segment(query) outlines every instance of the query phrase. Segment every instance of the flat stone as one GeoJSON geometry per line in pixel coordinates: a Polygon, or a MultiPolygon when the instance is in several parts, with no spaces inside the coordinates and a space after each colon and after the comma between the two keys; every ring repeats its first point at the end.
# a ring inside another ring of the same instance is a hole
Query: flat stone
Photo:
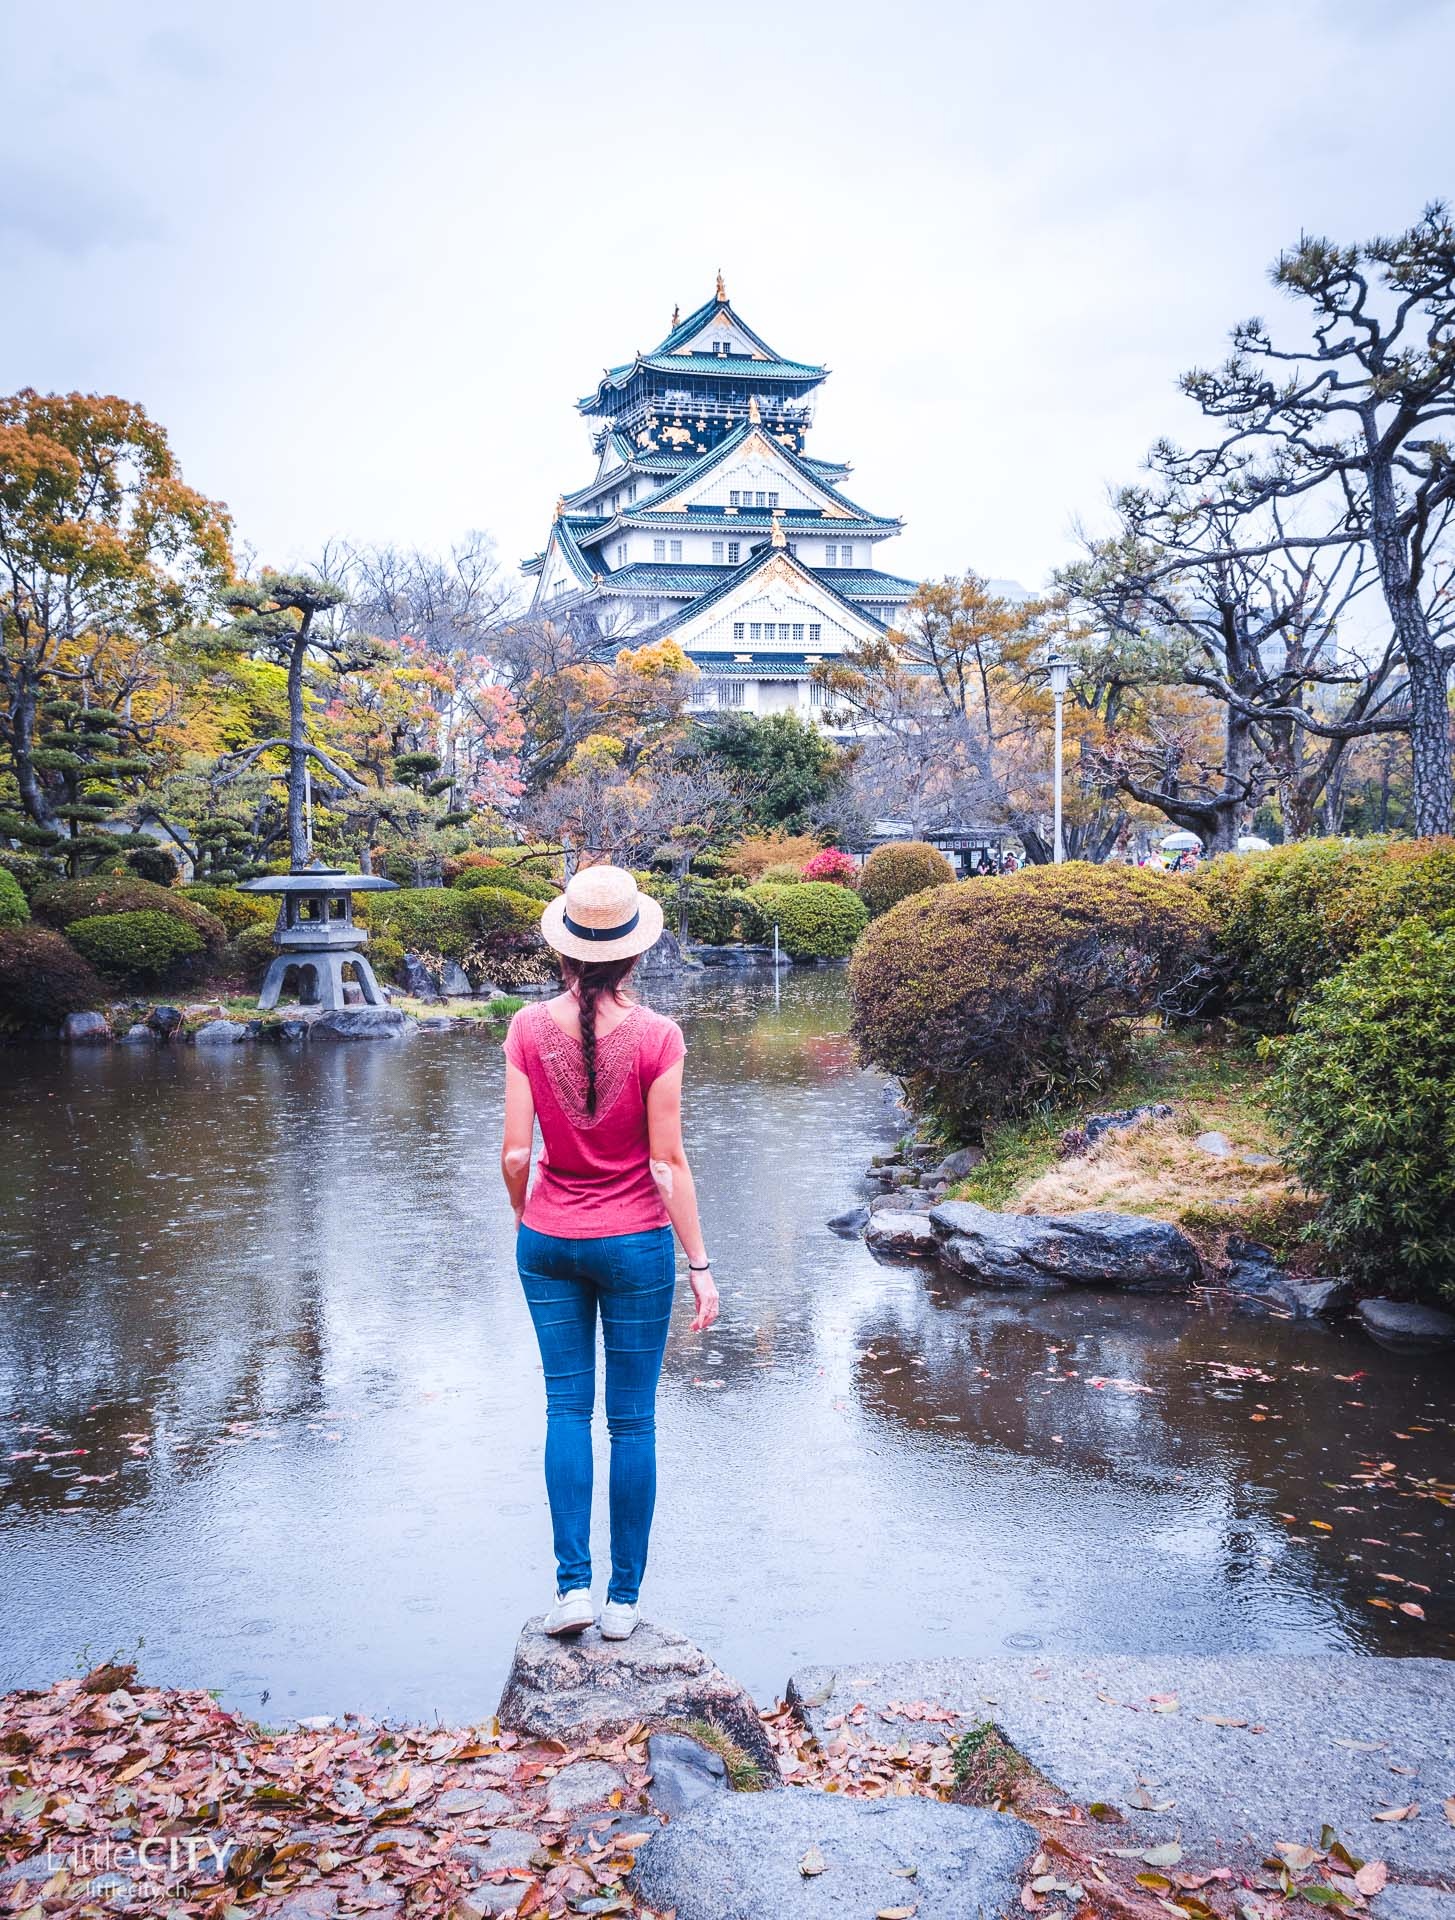
{"type": "Polygon", "coordinates": [[[870,1215],[885,1211],[910,1212],[927,1212],[937,1196],[925,1187],[910,1186],[897,1188],[890,1192],[876,1196],[869,1204],[870,1215]]]}
{"type": "Polygon", "coordinates": [[[431,1812],[452,1817],[474,1815],[492,1819],[507,1816],[514,1806],[509,1797],[495,1789],[462,1786],[449,1789],[437,1795],[431,1804],[431,1812]]]}
{"type": "Polygon", "coordinates": [[[1148,1119],[1170,1118],[1173,1110],[1170,1104],[1163,1102],[1140,1104],[1129,1108],[1091,1115],[1076,1128],[1070,1130],[1063,1140],[1063,1152],[1077,1152],[1093,1145],[1108,1132],[1133,1128],[1148,1119]]]}
{"type": "MultiPolygon", "coordinates": [[[[43,1848],[36,1853],[4,1866],[0,1866],[0,1889],[9,1891],[23,1880],[31,1887],[37,1888],[47,1880],[55,1870],[55,1865],[47,1865],[47,1850],[43,1848]]],[[[65,1864],[64,1854],[59,1849],[55,1855],[55,1864],[65,1864]]]]}
{"type": "Polygon", "coordinates": [[[1389,1886],[1378,1896],[1374,1911],[1378,1920],[1455,1920],[1455,1890],[1410,1884],[1389,1886]]]}
{"type": "Polygon", "coordinates": [[[307,1037],[310,1022],[291,1016],[276,1023],[274,1030],[280,1041],[290,1043],[302,1042],[307,1037]]]}
{"type": "Polygon", "coordinates": [[[774,1794],[717,1794],[701,1800],[652,1836],[638,1854],[628,1884],[651,1907],[675,1911],[676,1920],[762,1920],[790,1914],[849,1920],[896,1908],[912,1909],[916,1920],[978,1920],[1019,1912],[1020,1889],[1040,1841],[1032,1828],[1014,1816],[909,1796],[874,1800],[796,1789],[774,1794]],[[799,1866],[811,1847],[825,1860],[823,1872],[806,1877],[799,1866]]]}
{"type": "Polygon", "coordinates": [[[703,1719],[720,1728],[777,1783],[776,1753],[748,1693],[715,1665],[710,1656],[673,1628],[644,1620],[625,1641],[606,1641],[595,1626],[568,1640],[545,1635],[539,1615],[524,1623],[497,1711],[502,1726],[541,1739],[562,1739],[572,1745],[643,1722],[649,1726],[703,1719]]]}
{"type": "Polygon", "coordinates": [[[1455,1872],[1455,1830],[1438,1809],[1455,1782],[1455,1661],[1321,1653],[1313,1656],[1133,1656],[994,1658],[806,1668],[792,1675],[790,1693],[821,1740],[835,1737],[825,1722],[862,1701],[868,1709],[865,1732],[889,1733],[877,1713],[892,1700],[938,1703],[962,1715],[956,1726],[913,1725],[912,1738],[949,1738],[987,1719],[1044,1775],[1083,1805],[1097,1799],[1118,1806],[1126,1818],[1116,1844],[1155,1843],[1180,1834],[1188,1862],[1255,1866],[1280,1839],[1315,1845],[1326,1822],[1355,1855],[1388,1860],[1393,1877],[1448,1877],[1455,1872]],[[1389,1824],[1371,1818],[1379,1808],[1412,1800],[1425,1804],[1428,1817],[1389,1824]],[[1151,1798],[1176,1804],[1160,1814],[1128,1805],[1139,1779],[1156,1782],[1151,1798]],[[1152,1695],[1176,1698],[1177,1711],[1155,1711],[1152,1695]],[[1391,1764],[1414,1770],[1392,1776],[1391,1764]]]}
{"type": "Polygon", "coordinates": [[[518,1829],[500,1828],[491,1833],[483,1843],[462,1843],[452,1848],[452,1858],[463,1862],[472,1876],[480,1876],[510,1868],[526,1868],[540,1844],[532,1834],[518,1829]]]}
{"type": "Polygon", "coordinates": [[[513,1913],[531,1882],[527,1877],[495,1883],[486,1883],[474,1886],[453,1907],[450,1920],[487,1920],[491,1917],[513,1913]]]}
{"type": "Polygon", "coordinates": [[[1348,1309],[1353,1297],[1352,1283],[1339,1277],[1301,1279],[1281,1274],[1278,1292],[1289,1304],[1296,1318],[1332,1318],[1348,1309]]]}
{"type": "Polygon", "coordinates": [[[192,1036],[195,1044],[203,1046],[216,1045],[233,1045],[244,1041],[248,1038],[246,1024],[225,1019],[216,1019],[207,1022],[195,1030],[192,1036]]]}
{"type": "Polygon", "coordinates": [[[65,1043],[73,1045],[106,1045],[112,1040],[112,1030],[104,1014],[94,1011],[76,1011],[68,1014],[62,1023],[61,1038],[65,1043]]]}
{"type": "Polygon", "coordinates": [[[288,1896],[274,1911],[274,1920],[333,1920],[339,1910],[339,1895],[337,1890],[323,1885],[301,1890],[288,1896]]]}
{"type": "Polygon", "coordinates": [[[405,1037],[412,1027],[403,1009],[364,1006],[326,1011],[318,1016],[311,1024],[312,1038],[330,1041],[349,1041],[363,1039],[397,1039],[405,1037]]]}
{"type": "Polygon", "coordinates": [[[469,979],[462,966],[456,960],[446,959],[442,965],[440,977],[441,990],[448,997],[470,997],[474,990],[469,979]]]}
{"type": "Polygon", "coordinates": [[[1455,1316],[1437,1308],[1385,1298],[1369,1298],[1360,1302],[1356,1313],[1366,1330],[1377,1343],[1391,1351],[1411,1353],[1438,1351],[1455,1345],[1455,1316]]]}
{"type": "Polygon", "coordinates": [[[153,1046],[158,1044],[158,1036],[154,1030],[143,1023],[134,1023],[128,1027],[120,1039],[121,1044],[133,1046],[153,1046]]]}
{"type": "Polygon", "coordinates": [[[546,1805],[549,1813],[568,1816],[589,1807],[604,1805],[611,1793],[626,1788],[626,1778],[618,1769],[603,1761],[583,1760],[569,1764],[546,1783],[546,1805]]]}
{"type": "Polygon", "coordinates": [[[870,1208],[860,1204],[830,1218],[826,1223],[830,1231],[841,1237],[856,1238],[867,1224],[870,1216],[870,1208]]]}
{"type": "Polygon", "coordinates": [[[225,1010],[220,1001],[215,1001],[200,1003],[189,1003],[183,1007],[182,1012],[184,1019],[197,1021],[223,1018],[225,1010]]]}
{"type": "Polygon", "coordinates": [[[648,1763],[651,1769],[649,1799],[658,1811],[674,1819],[699,1800],[715,1792],[730,1790],[726,1766],[721,1755],[687,1735],[667,1732],[654,1734],[648,1739],[648,1763]]]}
{"type": "Polygon", "coordinates": [[[1093,1209],[1060,1215],[1018,1215],[994,1212],[971,1202],[949,1201],[934,1207],[928,1217],[938,1241],[941,1262],[952,1272],[976,1284],[993,1287],[1043,1287],[1076,1284],[1100,1285],[1136,1291],[1172,1292],[1189,1290],[1201,1277],[1201,1263],[1191,1241],[1172,1223],[1093,1209]]]}
{"type": "Polygon", "coordinates": [[[1208,1131],[1196,1137],[1192,1145],[1213,1157],[1222,1158],[1230,1157],[1233,1151],[1232,1144],[1226,1135],[1219,1131],[1208,1131]]]}
{"type": "Polygon", "coordinates": [[[939,1251],[939,1245],[929,1214],[890,1210],[873,1213],[865,1230],[865,1244],[875,1253],[914,1257],[932,1257],[939,1251]]]}

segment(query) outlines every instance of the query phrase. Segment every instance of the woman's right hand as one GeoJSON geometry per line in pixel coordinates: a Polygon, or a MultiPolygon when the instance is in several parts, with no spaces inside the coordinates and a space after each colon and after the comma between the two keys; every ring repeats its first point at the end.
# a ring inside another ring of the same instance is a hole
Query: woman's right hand
{"type": "Polygon", "coordinates": [[[695,1332],[708,1330],[716,1321],[719,1314],[719,1295],[711,1270],[689,1273],[696,1308],[690,1329],[695,1332]]]}

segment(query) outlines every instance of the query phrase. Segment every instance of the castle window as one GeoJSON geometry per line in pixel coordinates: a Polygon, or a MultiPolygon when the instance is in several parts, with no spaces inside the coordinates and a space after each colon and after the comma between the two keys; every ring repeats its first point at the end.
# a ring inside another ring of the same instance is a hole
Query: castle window
{"type": "Polygon", "coordinates": [[[739,507],[740,503],[740,490],[730,490],[730,505],[735,508],[739,507]]]}
{"type": "Polygon", "coordinates": [[[844,543],[840,549],[840,564],[845,567],[852,566],[853,549],[850,544],[844,543]]]}
{"type": "Polygon", "coordinates": [[[743,641],[745,637],[745,626],[743,622],[734,622],[732,632],[734,642],[739,643],[743,641]]]}
{"type": "Polygon", "coordinates": [[[792,638],[795,645],[802,645],[804,637],[804,625],[801,623],[794,623],[792,629],[792,638]]]}
{"type": "Polygon", "coordinates": [[[653,561],[658,562],[664,562],[666,558],[666,544],[664,539],[653,539],[653,561]]]}
{"type": "Polygon", "coordinates": [[[810,704],[815,707],[822,707],[825,703],[827,689],[819,682],[815,680],[810,682],[809,690],[810,698],[810,704]]]}
{"type": "Polygon", "coordinates": [[[762,508],[767,504],[766,493],[759,489],[756,493],[756,506],[762,508]]]}
{"type": "Polygon", "coordinates": [[[738,565],[740,557],[740,542],[728,542],[727,547],[727,555],[728,563],[732,565],[738,565]]]}
{"type": "Polygon", "coordinates": [[[809,625],[809,641],[811,646],[817,647],[821,640],[821,624],[814,623],[809,625]]]}
{"type": "Polygon", "coordinates": [[[652,600],[641,602],[642,619],[654,623],[660,619],[660,601],[652,600]]]}
{"type": "Polygon", "coordinates": [[[626,566],[628,550],[627,543],[623,542],[618,544],[616,550],[617,562],[618,566],[626,566]]]}
{"type": "Polygon", "coordinates": [[[718,694],[719,706],[742,707],[744,703],[744,693],[745,683],[741,680],[724,680],[719,683],[718,694]]]}
{"type": "Polygon", "coordinates": [[[762,635],[762,623],[749,623],[749,636],[750,642],[756,643],[761,641],[762,635]]]}
{"type": "Polygon", "coordinates": [[[713,541],[711,549],[712,560],[714,564],[723,564],[725,553],[724,543],[719,541],[713,541]]]}
{"type": "Polygon", "coordinates": [[[670,541],[670,559],[674,562],[681,562],[683,555],[683,544],[681,539],[670,541]]]}
{"type": "Polygon", "coordinates": [[[833,567],[837,565],[838,549],[836,544],[828,544],[825,549],[825,566],[833,567]]]}
{"type": "Polygon", "coordinates": [[[769,491],[767,498],[767,504],[770,509],[777,509],[779,505],[779,493],[776,491],[769,491]]]}

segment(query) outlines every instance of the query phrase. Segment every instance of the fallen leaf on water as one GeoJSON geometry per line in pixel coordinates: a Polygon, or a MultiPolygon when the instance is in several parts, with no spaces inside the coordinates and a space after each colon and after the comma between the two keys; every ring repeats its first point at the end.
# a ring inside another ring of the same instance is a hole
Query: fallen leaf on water
{"type": "Polygon", "coordinates": [[[1415,1802],[1402,1806],[1375,1811],[1372,1815],[1373,1820],[1381,1822],[1398,1822],[1413,1818],[1419,1813],[1419,1803],[1415,1802]]]}
{"type": "Polygon", "coordinates": [[[1361,1895],[1368,1898],[1378,1894],[1386,1884],[1388,1873],[1386,1862],[1376,1860],[1367,1862],[1358,1869],[1354,1876],[1354,1883],[1361,1895]]]}
{"type": "Polygon", "coordinates": [[[1424,1610],[1418,1603],[1408,1602],[1399,1603],[1398,1610],[1407,1615],[1417,1619],[1423,1620],[1425,1616],[1424,1610]]]}
{"type": "Polygon", "coordinates": [[[827,1863],[821,1849],[813,1843],[799,1861],[799,1872],[805,1877],[817,1876],[825,1871],[827,1863]]]}

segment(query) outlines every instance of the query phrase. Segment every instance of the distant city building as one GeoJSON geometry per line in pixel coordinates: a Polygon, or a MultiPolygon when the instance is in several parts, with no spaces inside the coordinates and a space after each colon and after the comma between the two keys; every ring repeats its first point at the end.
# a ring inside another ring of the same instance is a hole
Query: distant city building
{"type": "Polygon", "coordinates": [[[605,648],[672,638],[704,676],[693,695],[696,709],[821,716],[824,692],[811,681],[812,667],[898,623],[916,582],[879,569],[880,548],[904,528],[901,519],[873,514],[840,491],[851,467],[810,457],[804,450],[816,391],[829,369],[783,358],[734,311],[719,275],[716,296],[673,328],[655,349],[605,371],[597,389],[577,402],[581,414],[600,423],[593,442],[599,465],[591,484],[560,499],[546,548],[522,564],[535,581],[531,616],[594,626],[605,648]]]}

